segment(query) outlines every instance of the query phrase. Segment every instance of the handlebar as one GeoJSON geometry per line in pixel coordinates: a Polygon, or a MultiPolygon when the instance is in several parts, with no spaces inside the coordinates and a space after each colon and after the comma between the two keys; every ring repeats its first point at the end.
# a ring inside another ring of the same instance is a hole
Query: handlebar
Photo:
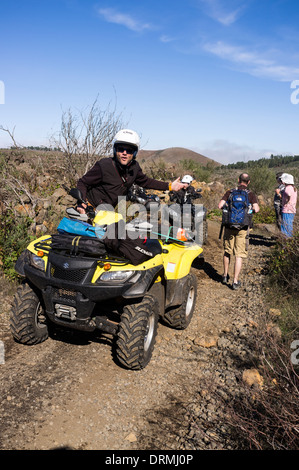
{"type": "Polygon", "coordinates": [[[202,190],[200,189],[195,190],[190,193],[189,194],[188,189],[184,192],[182,191],[184,190],[176,191],[171,191],[170,194],[170,200],[182,205],[185,204],[190,204],[190,202],[194,199],[202,198],[202,194],[200,194],[202,190]]]}
{"type": "Polygon", "coordinates": [[[95,214],[95,213],[94,209],[90,206],[88,204],[83,198],[83,196],[81,192],[78,188],[72,188],[69,192],[70,195],[75,198],[78,202],[79,203],[77,207],[81,207],[85,210],[85,212],[91,219],[94,218],[95,214]],[[82,204],[86,204],[86,208],[82,207],[82,204]]]}
{"type": "Polygon", "coordinates": [[[128,193],[127,198],[130,202],[135,202],[139,203],[143,205],[147,208],[152,203],[158,204],[160,203],[160,199],[157,195],[148,194],[141,188],[136,185],[134,185],[130,188],[128,193]]]}

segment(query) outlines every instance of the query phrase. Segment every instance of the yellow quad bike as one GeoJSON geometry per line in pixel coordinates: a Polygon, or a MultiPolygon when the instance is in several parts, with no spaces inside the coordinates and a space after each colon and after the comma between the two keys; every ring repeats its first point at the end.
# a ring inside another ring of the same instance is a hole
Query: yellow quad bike
{"type": "MultiPolygon", "coordinates": [[[[18,260],[14,269],[24,278],[14,298],[11,313],[11,331],[15,340],[23,344],[32,345],[42,342],[48,338],[48,328],[53,323],[63,327],[92,332],[97,329],[115,336],[115,356],[118,363],[128,369],[137,370],[144,368],[149,362],[153,352],[159,320],[176,329],[185,329],[190,323],[196,303],[197,283],[195,275],[190,272],[192,262],[203,253],[202,247],[193,242],[181,242],[168,238],[155,240],[155,256],[138,265],[130,264],[129,260],[107,252],[97,255],[76,250],[59,249],[53,242],[54,235],[45,235],[30,243],[18,260]]],[[[93,221],[93,226],[105,225],[105,221],[111,224],[111,213],[103,211],[97,214],[93,221]]],[[[115,220],[119,220],[119,214],[112,213],[115,220]]]]}

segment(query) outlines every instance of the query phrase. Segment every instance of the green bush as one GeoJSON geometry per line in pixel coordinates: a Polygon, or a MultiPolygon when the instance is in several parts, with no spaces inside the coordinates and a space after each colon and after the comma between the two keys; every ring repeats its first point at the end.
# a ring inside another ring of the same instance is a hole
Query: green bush
{"type": "Polygon", "coordinates": [[[209,182],[211,175],[213,171],[213,167],[212,165],[208,165],[204,167],[202,166],[198,163],[191,159],[185,159],[180,162],[182,166],[183,170],[185,170],[191,172],[196,180],[202,181],[209,182]]]}
{"type": "Polygon", "coordinates": [[[213,219],[214,217],[218,218],[222,218],[222,210],[220,209],[213,209],[209,211],[208,211],[207,215],[207,219],[213,219]]]}
{"type": "Polygon", "coordinates": [[[273,194],[277,185],[276,179],[274,171],[266,167],[259,168],[252,168],[249,170],[250,182],[250,188],[254,193],[259,194],[263,194],[269,196],[273,194]]]}
{"type": "Polygon", "coordinates": [[[32,222],[32,220],[28,217],[21,217],[16,220],[15,216],[12,210],[8,210],[2,215],[0,225],[0,258],[1,268],[4,274],[8,279],[13,280],[17,279],[18,276],[14,269],[15,263],[19,255],[26,247],[32,238],[29,232],[29,228],[32,222]]]}
{"type": "Polygon", "coordinates": [[[254,223],[261,223],[268,224],[275,223],[276,221],[276,217],[274,208],[266,206],[260,206],[260,209],[258,213],[254,214],[253,219],[254,223]]]}
{"type": "Polygon", "coordinates": [[[298,261],[299,257],[299,231],[296,231],[293,237],[288,239],[282,239],[277,245],[271,254],[269,266],[270,266],[270,273],[272,280],[282,288],[286,288],[289,294],[297,297],[299,290],[299,265],[298,261]]]}

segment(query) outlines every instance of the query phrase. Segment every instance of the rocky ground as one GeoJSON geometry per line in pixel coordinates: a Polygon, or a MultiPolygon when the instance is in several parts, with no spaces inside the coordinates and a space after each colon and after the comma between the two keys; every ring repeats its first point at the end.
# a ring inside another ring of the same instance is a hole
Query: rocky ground
{"type": "Polygon", "coordinates": [[[223,418],[224,409],[229,405],[229,395],[237,394],[243,380],[261,380],[253,369],[254,352],[251,346],[250,336],[258,330],[260,319],[267,313],[263,301],[264,265],[266,256],[273,242],[270,233],[256,230],[252,234],[248,261],[244,264],[241,289],[237,292],[221,284],[222,264],[222,247],[218,238],[219,223],[209,222],[209,241],[205,248],[205,264],[191,268],[198,278],[198,296],[196,309],[191,323],[186,330],[176,331],[159,324],[158,336],[152,360],[143,371],[130,371],[120,368],[113,360],[111,336],[56,331],[45,343],[30,347],[17,344],[12,340],[9,330],[9,305],[12,297],[4,296],[0,318],[0,340],[4,343],[5,359],[0,366],[0,450],[68,449],[99,450],[155,450],[234,449],[238,446],[231,436],[223,418]]]}

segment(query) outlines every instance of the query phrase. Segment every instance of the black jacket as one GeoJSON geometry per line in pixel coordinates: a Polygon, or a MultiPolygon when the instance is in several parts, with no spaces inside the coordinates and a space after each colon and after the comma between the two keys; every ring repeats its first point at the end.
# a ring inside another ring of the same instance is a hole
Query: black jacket
{"type": "Polygon", "coordinates": [[[81,190],[84,199],[89,201],[96,208],[99,204],[106,203],[115,207],[118,202],[118,197],[127,195],[128,189],[134,184],[147,189],[152,189],[166,191],[169,187],[168,183],[149,178],[144,174],[138,162],[134,160],[127,166],[120,165],[115,158],[104,158],[100,160],[78,181],[77,188],[81,190]]]}

